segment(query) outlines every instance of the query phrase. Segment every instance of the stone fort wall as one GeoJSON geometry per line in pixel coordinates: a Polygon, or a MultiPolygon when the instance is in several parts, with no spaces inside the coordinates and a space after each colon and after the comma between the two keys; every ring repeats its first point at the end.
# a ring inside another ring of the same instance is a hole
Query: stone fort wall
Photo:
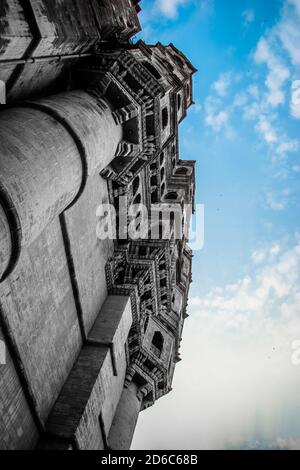
{"type": "Polygon", "coordinates": [[[41,58],[49,56],[62,56],[88,53],[100,43],[111,39],[126,40],[138,32],[140,27],[137,15],[139,9],[137,1],[133,0],[130,8],[128,0],[1,0],[0,11],[0,61],[17,61],[0,67],[0,79],[7,84],[7,102],[41,93],[49,94],[55,91],[67,81],[69,72],[78,59],[58,60],[50,62],[41,58]],[[34,59],[35,63],[16,63],[22,59],[34,59]]]}
{"type": "Polygon", "coordinates": [[[149,211],[176,204],[177,209],[189,205],[193,208],[195,185],[194,161],[180,161],[178,147],[178,127],[192,103],[192,76],[195,70],[185,56],[172,45],[147,45],[141,41],[135,44],[129,40],[139,29],[137,0],[3,0],[0,12],[0,78],[7,86],[7,103],[0,111],[0,341],[6,345],[6,364],[0,366],[0,449],[46,448],[51,449],[129,449],[139,412],[170,391],[175,365],[180,359],[180,347],[191,274],[192,253],[187,244],[190,212],[180,212],[180,226],[185,229],[177,240],[173,223],[169,239],[162,239],[161,222],[158,218],[158,240],[152,240],[149,234],[140,240],[102,240],[97,235],[101,218],[98,214],[99,205],[110,203],[119,208],[120,198],[126,197],[125,226],[129,223],[128,210],[141,202],[149,211]]]}

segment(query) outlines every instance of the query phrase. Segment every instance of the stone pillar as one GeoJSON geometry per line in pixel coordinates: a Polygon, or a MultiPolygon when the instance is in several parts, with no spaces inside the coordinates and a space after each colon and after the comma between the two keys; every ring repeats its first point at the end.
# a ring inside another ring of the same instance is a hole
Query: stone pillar
{"type": "Polygon", "coordinates": [[[122,126],[116,124],[109,106],[105,100],[94,97],[83,91],[71,91],[33,102],[26,102],[15,108],[5,109],[0,115],[0,279],[6,275],[22,246],[26,246],[38,236],[48,223],[66,209],[83,190],[88,175],[101,170],[114,158],[119,143],[122,139],[122,126]]]}
{"type": "Polygon", "coordinates": [[[71,371],[49,416],[46,426],[47,433],[42,438],[38,446],[39,449],[53,449],[68,448],[75,443],[75,447],[80,450],[103,450],[106,445],[108,431],[110,427],[123,391],[124,378],[126,373],[127,363],[125,344],[132,324],[132,314],[130,297],[124,296],[109,295],[106,300],[88,336],[88,340],[82,349],[71,371]]]}
{"type": "Polygon", "coordinates": [[[138,387],[134,382],[131,382],[129,386],[123,390],[110,430],[108,438],[108,445],[111,450],[126,450],[130,449],[138,417],[141,407],[141,399],[137,397],[138,387]]]}

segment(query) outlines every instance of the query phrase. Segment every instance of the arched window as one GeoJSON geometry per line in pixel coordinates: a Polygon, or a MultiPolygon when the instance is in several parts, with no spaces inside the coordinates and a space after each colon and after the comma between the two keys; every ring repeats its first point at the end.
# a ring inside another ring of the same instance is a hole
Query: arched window
{"type": "Polygon", "coordinates": [[[165,385],[164,381],[162,381],[158,383],[158,388],[159,390],[163,390],[165,385]]]}
{"type": "Polygon", "coordinates": [[[182,103],[181,96],[179,93],[177,96],[177,107],[178,111],[180,110],[181,106],[181,101],[182,103]]]}
{"type": "Polygon", "coordinates": [[[143,61],[142,63],[153,76],[158,80],[161,78],[161,75],[155,67],[150,63],[146,61],[143,61]]]}
{"type": "Polygon", "coordinates": [[[162,333],[159,331],[155,331],[154,335],[153,336],[151,346],[151,350],[159,357],[160,357],[163,349],[164,339],[162,333]]]}
{"type": "Polygon", "coordinates": [[[165,171],[164,166],[161,170],[160,174],[161,180],[162,181],[163,181],[165,173],[165,171]]]}
{"type": "Polygon", "coordinates": [[[164,130],[168,125],[169,116],[168,115],[168,110],[166,106],[162,111],[162,125],[164,130]]]}
{"type": "Polygon", "coordinates": [[[170,200],[176,200],[177,198],[177,193],[175,192],[168,192],[166,196],[165,195],[165,199],[170,200]]]}
{"type": "Polygon", "coordinates": [[[136,177],[133,182],[133,194],[134,196],[137,192],[139,188],[140,180],[140,178],[138,177],[136,177]]]}
{"type": "Polygon", "coordinates": [[[151,203],[157,203],[158,201],[158,192],[156,189],[155,191],[151,193],[151,203]]]}
{"type": "Polygon", "coordinates": [[[146,319],[144,325],[144,334],[146,332],[149,322],[149,317],[147,314],[146,319]]]}
{"type": "Polygon", "coordinates": [[[154,176],[151,176],[150,180],[150,184],[152,187],[157,185],[157,179],[156,175],[152,175],[154,176]]]}

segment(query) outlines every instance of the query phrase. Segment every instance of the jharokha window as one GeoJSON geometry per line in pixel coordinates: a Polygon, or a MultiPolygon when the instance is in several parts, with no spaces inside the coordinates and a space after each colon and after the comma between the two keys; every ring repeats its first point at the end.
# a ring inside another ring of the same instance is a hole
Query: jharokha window
{"type": "Polygon", "coordinates": [[[165,107],[162,111],[162,125],[164,130],[168,125],[168,118],[169,120],[168,113],[168,109],[165,107]]]}
{"type": "Polygon", "coordinates": [[[181,95],[178,95],[177,98],[177,106],[178,112],[180,110],[181,106],[181,95]]]}
{"type": "Polygon", "coordinates": [[[162,333],[159,331],[155,331],[154,335],[153,336],[151,346],[151,350],[156,356],[160,358],[162,353],[163,348],[164,340],[162,333]]]}

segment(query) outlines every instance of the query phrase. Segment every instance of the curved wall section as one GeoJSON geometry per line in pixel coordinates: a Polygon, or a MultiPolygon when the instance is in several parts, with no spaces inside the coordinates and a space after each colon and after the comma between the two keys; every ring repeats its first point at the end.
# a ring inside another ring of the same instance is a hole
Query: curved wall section
{"type": "MultiPolygon", "coordinates": [[[[26,108],[13,108],[0,113],[0,184],[3,192],[10,201],[19,218],[22,247],[37,237],[44,227],[74,199],[80,187],[82,176],[82,167],[78,149],[73,139],[66,129],[52,117],[38,110],[26,108]]],[[[0,240],[7,238],[8,226],[2,224],[0,240]]],[[[13,228],[10,223],[10,231],[13,235],[13,228]]]]}
{"type": "Polygon", "coordinates": [[[101,170],[114,158],[116,149],[122,137],[122,127],[115,123],[109,105],[103,100],[95,98],[83,91],[71,91],[34,102],[27,102],[16,108],[11,108],[0,113],[0,183],[1,191],[4,196],[0,198],[1,213],[0,226],[0,276],[3,280],[12,268],[12,260],[18,258],[14,252],[20,252],[21,246],[27,246],[40,234],[47,224],[71,205],[84,188],[87,176],[101,170]],[[12,247],[11,239],[14,235],[15,228],[7,216],[6,199],[10,201],[10,208],[17,216],[19,223],[19,247],[12,247]]]}
{"type": "Polygon", "coordinates": [[[66,93],[62,93],[36,101],[36,105],[43,106],[45,110],[51,111],[66,122],[73,130],[83,146],[87,161],[87,170],[89,175],[94,173],[96,170],[100,172],[114,157],[123,133],[122,126],[115,123],[110,106],[106,100],[100,98],[96,98],[86,92],[79,90],[75,90],[66,93]]]}

